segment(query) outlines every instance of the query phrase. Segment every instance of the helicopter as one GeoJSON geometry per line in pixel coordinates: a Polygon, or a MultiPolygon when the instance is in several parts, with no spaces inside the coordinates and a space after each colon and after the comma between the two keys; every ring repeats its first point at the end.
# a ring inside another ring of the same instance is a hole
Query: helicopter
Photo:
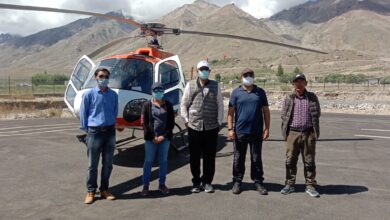
{"type": "MultiPolygon", "coordinates": [[[[134,130],[141,127],[140,115],[143,102],[150,99],[152,95],[151,87],[154,82],[161,82],[165,90],[164,98],[172,103],[175,111],[177,112],[179,108],[180,102],[186,83],[180,60],[178,55],[163,50],[158,41],[158,37],[165,35],[175,35],[188,34],[215,37],[226,38],[269,44],[317,53],[326,54],[328,53],[318,50],[278,42],[243,36],[218,33],[184,30],[177,28],[170,28],[160,23],[141,23],[132,19],[106,14],[84,11],[54,8],[7,4],[0,4],[0,9],[24,10],[31,11],[65,13],[95,16],[126,23],[139,28],[141,37],[151,37],[153,38],[146,47],[124,54],[108,56],[96,63],[91,59],[96,55],[111,47],[134,37],[130,36],[114,40],[88,54],[81,57],[75,66],[72,72],[64,94],[64,101],[74,116],[79,117],[79,112],[83,95],[87,89],[93,88],[97,85],[94,75],[94,71],[98,68],[107,68],[110,72],[109,87],[115,91],[118,95],[118,113],[116,123],[116,129],[121,130],[128,128],[133,129],[133,137],[117,141],[117,143],[122,143],[130,139],[134,138],[134,130]]],[[[186,131],[176,124],[179,131],[174,135],[182,135],[186,131]]],[[[79,140],[83,141],[83,136],[78,136],[79,140]]]]}

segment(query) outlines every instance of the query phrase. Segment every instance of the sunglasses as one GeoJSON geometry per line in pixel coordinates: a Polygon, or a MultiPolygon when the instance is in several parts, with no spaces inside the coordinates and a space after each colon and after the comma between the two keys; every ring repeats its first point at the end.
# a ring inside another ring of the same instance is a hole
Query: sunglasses
{"type": "Polygon", "coordinates": [[[211,70],[207,67],[200,67],[199,70],[202,71],[207,70],[207,71],[211,70]]]}
{"type": "Polygon", "coordinates": [[[241,76],[245,77],[254,77],[254,74],[252,73],[246,73],[241,76]]]}
{"type": "Polygon", "coordinates": [[[153,92],[164,92],[164,89],[158,88],[156,89],[154,89],[153,92]]]}
{"type": "Polygon", "coordinates": [[[109,75],[98,75],[98,78],[101,79],[106,78],[104,79],[109,79],[109,75]]]}

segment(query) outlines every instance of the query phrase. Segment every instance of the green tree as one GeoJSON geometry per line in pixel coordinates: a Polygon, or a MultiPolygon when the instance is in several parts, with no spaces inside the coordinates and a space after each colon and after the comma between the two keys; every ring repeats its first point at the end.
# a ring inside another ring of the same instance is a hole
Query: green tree
{"type": "Polygon", "coordinates": [[[32,82],[35,86],[42,85],[50,85],[55,84],[59,85],[65,83],[63,82],[69,80],[69,77],[65,75],[59,74],[49,74],[45,71],[42,75],[42,73],[36,74],[32,76],[32,82]]]}
{"type": "Polygon", "coordinates": [[[222,81],[221,80],[221,76],[218,72],[216,75],[215,73],[215,80],[218,82],[222,81]]]}
{"type": "Polygon", "coordinates": [[[298,74],[303,72],[297,67],[296,66],[293,72],[294,74],[298,74]]]}
{"type": "Polygon", "coordinates": [[[276,72],[277,77],[282,77],[280,76],[284,75],[284,70],[281,64],[279,64],[278,67],[277,74],[276,72]]]}

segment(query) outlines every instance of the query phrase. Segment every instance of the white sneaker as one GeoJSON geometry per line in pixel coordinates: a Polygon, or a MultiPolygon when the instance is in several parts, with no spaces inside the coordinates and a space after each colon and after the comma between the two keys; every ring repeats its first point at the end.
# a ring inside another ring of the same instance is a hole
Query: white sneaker
{"type": "Polygon", "coordinates": [[[203,187],[206,193],[213,193],[214,191],[214,189],[212,185],[210,184],[205,184],[203,187]]]}

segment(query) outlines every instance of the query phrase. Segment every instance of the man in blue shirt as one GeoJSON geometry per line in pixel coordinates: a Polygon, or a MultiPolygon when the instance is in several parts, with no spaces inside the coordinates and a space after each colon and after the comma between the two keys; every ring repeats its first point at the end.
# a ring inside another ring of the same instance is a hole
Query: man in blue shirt
{"type": "Polygon", "coordinates": [[[98,166],[100,154],[102,154],[101,184],[99,189],[101,198],[109,200],[114,200],[115,198],[112,194],[108,192],[109,180],[111,173],[116,139],[115,126],[118,109],[118,96],[116,92],[108,88],[109,77],[110,73],[106,68],[96,69],[94,74],[98,84],[98,86],[89,90],[83,94],[82,103],[80,109],[80,115],[81,129],[87,132],[87,152],[89,160],[87,183],[86,182],[88,192],[85,201],[86,204],[90,204],[94,202],[94,198],[97,187],[98,166]]]}
{"type": "Polygon", "coordinates": [[[263,170],[261,154],[262,146],[262,141],[267,139],[269,137],[270,117],[270,113],[267,99],[265,91],[253,84],[254,78],[254,74],[253,70],[246,68],[241,72],[242,85],[235,89],[233,91],[230,98],[227,121],[228,121],[228,137],[233,140],[234,148],[233,175],[233,185],[232,192],[238,195],[241,191],[241,183],[243,179],[245,171],[245,159],[248,143],[250,147],[251,161],[251,178],[255,184],[255,189],[262,195],[267,195],[268,193],[263,184],[263,170]],[[263,131],[263,124],[265,124],[265,128],[263,131]],[[233,117],[235,122],[233,127],[233,117]]]}

